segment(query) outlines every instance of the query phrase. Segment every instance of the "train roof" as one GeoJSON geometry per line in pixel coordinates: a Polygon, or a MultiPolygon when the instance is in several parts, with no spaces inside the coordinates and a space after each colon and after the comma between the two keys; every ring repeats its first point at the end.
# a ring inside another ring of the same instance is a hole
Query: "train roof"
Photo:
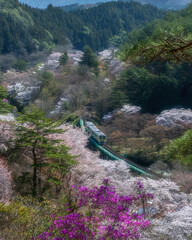
{"type": "Polygon", "coordinates": [[[85,122],[87,126],[95,126],[96,127],[92,122],[88,121],[85,122]]]}
{"type": "Polygon", "coordinates": [[[98,129],[92,122],[88,121],[86,121],[86,125],[94,132],[99,136],[106,136],[103,132],[98,129]]]}

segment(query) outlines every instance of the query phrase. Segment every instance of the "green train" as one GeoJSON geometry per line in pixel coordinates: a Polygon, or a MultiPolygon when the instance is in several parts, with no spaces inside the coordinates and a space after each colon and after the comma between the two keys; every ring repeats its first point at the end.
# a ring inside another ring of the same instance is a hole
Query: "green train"
{"type": "Polygon", "coordinates": [[[107,136],[95,126],[92,122],[88,121],[85,121],[85,128],[86,130],[91,136],[93,138],[101,145],[104,145],[107,141],[107,136]]]}

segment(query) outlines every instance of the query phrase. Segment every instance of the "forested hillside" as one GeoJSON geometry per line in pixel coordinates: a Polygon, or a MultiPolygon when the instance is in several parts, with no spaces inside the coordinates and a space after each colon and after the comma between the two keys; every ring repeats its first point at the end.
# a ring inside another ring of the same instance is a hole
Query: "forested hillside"
{"type": "Polygon", "coordinates": [[[128,70],[122,74],[115,84],[112,96],[114,97],[114,107],[115,105],[115,99],[118,99],[117,104],[122,104],[123,102],[127,102],[141,106],[146,111],[156,113],[167,108],[178,106],[192,107],[192,101],[191,60],[191,48],[192,42],[191,38],[192,28],[192,3],[186,9],[176,12],[169,12],[163,20],[157,20],[144,26],[142,29],[133,31],[126,36],[119,36],[116,40],[124,42],[121,47],[121,55],[123,59],[136,64],[134,68],[128,70]]]}
{"type": "MultiPolygon", "coordinates": [[[[151,4],[159,8],[170,9],[180,9],[184,7],[189,3],[190,3],[190,0],[173,0],[175,1],[167,0],[138,0],[138,2],[141,2],[143,4],[151,4]]],[[[130,1],[128,0],[117,0],[120,1],[130,1]]]]}
{"type": "MultiPolygon", "coordinates": [[[[112,0],[64,0],[66,1],[58,0],[45,0],[41,2],[38,1],[40,0],[20,0],[20,1],[28,4],[34,7],[42,8],[46,8],[47,5],[51,3],[52,4],[55,6],[60,6],[74,4],[78,3],[81,4],[90,4],[102,2],[108,2],[112,0]]],[[[189,0],[148,0],[136,0],[139,2],[143,4],[151,4],[160,8],[170,9],[179,9],[184,7],[191,1],[189,0]]],[[[119,1],[129,2],[132,0],[116,0],[119,1]]]]}
{"type": "Polygon", "coordinates": [[[191,219],[192,207],[192,86],[192,4],[182,12],[166,12],[149,5],[144,6],[137,2],[107,2],[85,10],[65,11],[61,8],[50,5],[45,9],[36,9],[20,3],[16,0],[0,0],[0,219],[0,240],[45,240],[56,239],[91,240],[166,239],[187,240],[192,239],[192,223],[191,219]],[[94,124],[90,130],[87,126],[89,121],[94,124]],[[96,130],[95,124],[101,131],[96,130]],[[94,137],[95,146],[92,145],[94,137]],[[98,149],[103,151],[100,155],[98,149]]]}
{"type": "Polygon", "coordinates": [[[123,31],[129,31],[148,22],[158,18],[162,18],[165,14],[165,12],[148,5],[143,6],[139,3],[133,2],[129,3],[115,2],[106,3],[87,10],[81,10],[73,12],[64,12],[61,8],[50,5],[45,10],[35,9],[28,6],[20,4],[17,0],[10,0],[6,1],[0,0],[1,9],[0,32],[0,53],[4,54],[16,51],[26,51],[29,53],[38,50],[49,49],[55,44],[65,44],[69,41],[78,49],[82,49],[85,45],[89,45],[93,50],[97,50],[105,48],[109,46],[109,38],[123,31]]]}
{"type": "Polygon", "coordinates": [[[100,1],[99,3],[87,4],[79,4],[77,3],[64,6],[61,6],[61,8],[65,11],[73,11],[87,9],[94,7],[95,7],[100,4],[102,3],[100,1]]]}
{"type": "Polygon", "coordinates": [[[142,29],[136,30],[136,29],[130,33],[128,34],[126,38],[122,39],[124,42],[126,46],[134,43],[135,44],[138,42],[143,41],[147,42],[151,37],[154,39],[158,39],[160,31],[160,30],[164,30],[168,32],[181,28],[184,34],[192,33],[192,2],[188,7],[182,10],[174,12],[168,12],[164,18],[160,20],[156,20],[152,22],[145,25],[142,29]]]}

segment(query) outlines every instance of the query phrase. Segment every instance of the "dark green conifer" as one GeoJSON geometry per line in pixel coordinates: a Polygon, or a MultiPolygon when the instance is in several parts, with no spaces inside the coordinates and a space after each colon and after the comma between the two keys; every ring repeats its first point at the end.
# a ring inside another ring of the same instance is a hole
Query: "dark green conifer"
{"type": "Polygon", "coordinates": [[[63,130],[58,128],[61,123],[57,121],[47,118],[44,113],[40,111],[35,107],[30,108],[26,109],[25,113],[20,115],[17,119],[16,135],[17,135],[16,145],[16,149],[20,156],[24,157],[28,159],[32,162],[31,166],[33,170],[32,183],[32,193],[34,197],[38,195],[37,189],[38,179],[46,176],[46,180],[44,185],[39,194],[42,194],[48,187],[52,185],[56,185],[56,192],[60,189],[64,176],[69,170],[72,165],[76,163],[74,159],[75,157],[68,153],[69,149],[59,140],[53,139],[55,138],[50,135],[64,132],[63,130]]]}
{"type": "Polygon", "coordinates": [[[66,64],[68,60],[68,56],[66,52],[62,54],[59,60],[60,65],[65,65],[66,64]]]}
{"type": "Polygon", "coordinates": [[[83,56],[80,63],[81,65],[85,65],[91,68],[93,68],[95,73],[98,74],[98,67],[99,63],[97,59],[97,57],[89,46],[86,46],[84,52],[83,56]]]}

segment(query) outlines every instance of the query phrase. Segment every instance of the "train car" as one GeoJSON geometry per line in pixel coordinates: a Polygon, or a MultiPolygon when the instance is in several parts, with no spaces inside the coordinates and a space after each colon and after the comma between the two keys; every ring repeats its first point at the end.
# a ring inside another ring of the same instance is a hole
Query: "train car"
{"type": "Polygon", "coordinates": [[[85,124],[85,128],[90,135],[101,145],[104,145],[107,141],[107,136],[95,126],[92,122],[88,121],[86,121],[85,124]]]}

